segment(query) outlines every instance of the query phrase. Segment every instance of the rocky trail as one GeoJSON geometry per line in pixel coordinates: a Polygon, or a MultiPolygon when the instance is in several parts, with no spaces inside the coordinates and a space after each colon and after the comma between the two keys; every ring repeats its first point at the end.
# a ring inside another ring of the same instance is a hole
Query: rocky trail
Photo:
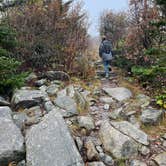
{"type": "Polygon", "coordinates": [[[151,104],[152,99],[140,91],[136,92],[127,87],[123,86],[116,71],[111,73],[110,79],[103,79],[99,63],[97,64],[98,72],[95,81],[82,84],[77,81],[70,81],[69,77],[66,73],[53,71],[49,71],[38,76],[33,73],[27,78],[27,86],[15,91],[10,102],[0,96],[0,166],[166,166],[166,135],[165,114],[165,110],[155,109],[151,104]]]}

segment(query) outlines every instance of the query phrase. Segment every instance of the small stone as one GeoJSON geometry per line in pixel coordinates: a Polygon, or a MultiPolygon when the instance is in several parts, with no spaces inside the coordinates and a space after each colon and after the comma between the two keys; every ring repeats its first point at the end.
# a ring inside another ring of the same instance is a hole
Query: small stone
{"type": "Polygon", "coordinates": [[[139,150],[141,154],[146,156],[147,155],[150,153],[150,149],[149,148],[145,146],[141,146],[141,148],[139,150]]]}
{"type": "Polygon", "coordinates": [[[110,107],[109,104],[105,104],[104,106],[104,110],[109,110],[110,107]]]}
{"type": "Polygon", "coordinates": [[[25,123],[28,117],[25,112],[14,112],[13,119],[14,123],[21,129],[24,129],[25,123]]]}
{"type": "Polygon", "coordinates": [[[26,166],[26,164],[25,160],[24,160],[20,162],[16,165],[19,166],[26,166]]]}
{"type": "Polygon", "coordinates": [[[100,99],[100,102],[104,103],[109,104],[113,103],[115,101],[110,97],[100,97],[99,101],[100,99]]]}
{"type": "Polygon", "coordinates": [[[39,86],[39,90],[44,91],[42,92],[46,92],[47,87],[48,86],[44,85],[40,87],[39,86]]]}
{"type": "Polygon", "coordinates": [[[44,107],[47,113],[53,110],[55,107],[51,101],[50,100],[46,102],[45,101],[44,107]]]}
{"type": "Polygon", "coordinates": [[[99,160],[99,155],[95,147],[93,142],[89,139],[89,141],[88,139],[85,143],[85,147],[87,151],[87,157],[89,161],[98,160],[99,160]]]}
{"type": "Polygon", "coordinates": [[[104,166],[106,165],[102,162],[92,162],[90,163],[89,161],[88,166],[104,166]]]}
{"type": "Polygon", "coordinates": [[[92,117],[84,116],[79,116],[78,118],[78,122],[79,126],[87,129],[88,130],[93,130],[95,128],[94,121],[92,117]]]}
{"type": "Polygon", "coordinates": [[[103,163],[109,166],[113,166],[114,165],[114,161],[112,157],[106,154],[100,154],[100,160],[104,162],[103,163]]]}
{"type": "Polygon", "coordinates": [[[53,84],[49,86],[48,87],[46,91],[47,92],[49,96],[53,96],[57,95],[58,90],[59,90],[57,86],[58,85],[53,84]]]}
{"type": "Polygon", "coordinates": [[[47,80],[45,79],[40,79],[42,80],[37,80],[35,83],[35,85],[39,87],[46,84],[47,80]]]}
{"type": "Polygon", "coordinates": [[[103,151],[102,147],[98,145],[97,147],[96,145],[96,148],[99,153],[103,153],[103,151]]]}
{"type": "Polygon", "coordinates": [[[130,166],[147,166],[147,164],[139,160],[132,160],[130,164],[130,166]]]}

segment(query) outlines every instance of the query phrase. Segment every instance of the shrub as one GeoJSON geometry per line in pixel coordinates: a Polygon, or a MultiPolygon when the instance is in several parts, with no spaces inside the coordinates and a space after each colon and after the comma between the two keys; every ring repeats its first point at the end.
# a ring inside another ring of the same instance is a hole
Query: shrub
{"type": "Polygon", "coordinates": [[[9,58],[14,55],[15,48],[17,45],[16,34],[12,28],[6,25],[1,23],[0,28],[0,94],[7,94],[5,95],[11,94],[14,89],[23,85],[24,79],[24,78],[26,75],[26,73],[24,73],[18,74],[18,72],[17,70],[21,64],[21,63],[12,58],[9,58]]]}
{"type": "Polygon", "coordinates": [[[48,68],[55,69],[59,69],[59,66],[63,66],[63,71],[70,71],[72,70],[75,59],[76,56],[84,52],[87,46],[86,44],[87,36],[86,18],[84,13],[81,11],[81,7],[78,3],[76,6],[71,6],[73,1],[68,1],[64,3],[60,0],[48,1],[38,0],[40,1],[33,1],[33,3],[28,3],[20,7],[16,8],[11,11],[9,16],[10,20],[9,21],[11,25],[15,28],[18,34],[18,41],[22,44],[18,47],[17,56],[26,66],[33,69],[42,70],[48,68]]]}
{"type": "Polygon", "coordinates": [[[11,94],[14,89],[23,85],[24,81],[24,79],[27,74],[25,73],[18,74],[17,70],[18,68],[21,64],[21,63],[12,58],[8,58],[3,56],[0,56],[0,94],[7,94],[5,95],[11,94]]]}

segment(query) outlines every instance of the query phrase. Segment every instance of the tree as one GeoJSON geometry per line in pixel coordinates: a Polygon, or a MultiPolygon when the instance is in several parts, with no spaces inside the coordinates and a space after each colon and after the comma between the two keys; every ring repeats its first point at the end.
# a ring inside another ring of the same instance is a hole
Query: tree
{"type": "Polygon", "coordinates": [[[110,38],[112,42],[114,47],[118,48],[120,40],[124,40],[123,39],[125,35],[127,24],[126,13],[123,12],[115,13],[111,11],[105,11],[101,14],[100,21],[100,33],[101,35],[105,35],[109,37],[110,38]]]}

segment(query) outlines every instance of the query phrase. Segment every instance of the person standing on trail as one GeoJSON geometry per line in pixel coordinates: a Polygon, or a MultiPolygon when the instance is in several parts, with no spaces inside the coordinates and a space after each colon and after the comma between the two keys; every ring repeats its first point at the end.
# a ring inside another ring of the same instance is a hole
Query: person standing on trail
{"type": "Polygon", "coordinates": [[[112,58],[112,45],[110,40],[108,40],[106,36],[102,36],[102,40],[99,48],[99,55],[102,59],[104,67],[105,75],[106,78],[109,78],[109,70],[110,68],[111,70],[110,65],[112,58]]]}

